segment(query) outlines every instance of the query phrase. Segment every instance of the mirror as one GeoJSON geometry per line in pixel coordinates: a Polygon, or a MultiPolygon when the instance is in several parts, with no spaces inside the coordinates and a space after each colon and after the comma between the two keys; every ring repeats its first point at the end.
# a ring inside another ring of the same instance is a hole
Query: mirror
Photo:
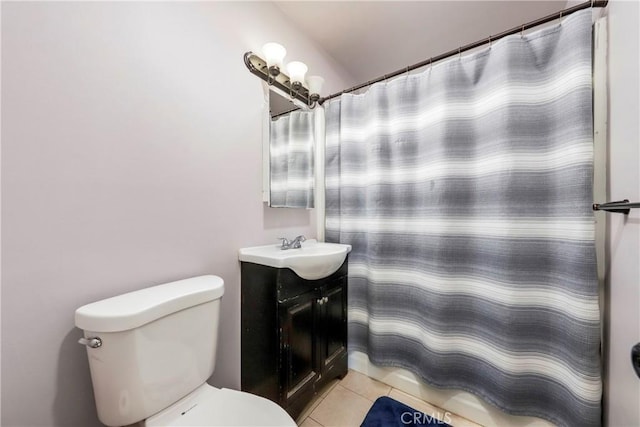
{"type": "Polygon", "coordinates": [[[274,207],[303,208],[314,208],[314,161],[315,139],[315,116],[313,111],[299,106],[272,89],[268,91],[269,101],[269,206],[274,207]]]}

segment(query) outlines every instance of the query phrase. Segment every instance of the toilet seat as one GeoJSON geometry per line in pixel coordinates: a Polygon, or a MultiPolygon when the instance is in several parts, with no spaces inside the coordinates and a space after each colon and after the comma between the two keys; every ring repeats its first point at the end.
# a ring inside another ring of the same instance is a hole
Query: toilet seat
{"type": "Polygon", "coordinates": [[[145,420],[143,426],[148,427],[213,426],[287,426],[295,427],[296,423],[282,408],[275,403],[265,398],[248,393],[227,389],[218,389],[205,383],[197,389],[179,401],[162,411],[145,420]]]}

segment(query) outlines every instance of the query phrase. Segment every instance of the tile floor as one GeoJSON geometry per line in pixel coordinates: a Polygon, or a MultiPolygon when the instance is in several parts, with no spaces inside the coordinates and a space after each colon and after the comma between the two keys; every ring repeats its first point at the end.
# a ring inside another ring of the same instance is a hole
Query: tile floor
{"type": "MultiPolygon", "coordinates": [[[[358,427],[361,423],[375,400],[381,396],[388,396],[428,415],[432,415],[443,420],[446,411],[421,400],[408,394],[377,381],[355,371],[350,370],[344,379],[334,381],[325,387],[315,400],[308,405],[297,420],[297,424],[301,427],[331,427],[335,426],[344,427],[358,427]]],[[[457,415],[449,413],[450,424],[455,427],[482,427],[457,415]]]]}

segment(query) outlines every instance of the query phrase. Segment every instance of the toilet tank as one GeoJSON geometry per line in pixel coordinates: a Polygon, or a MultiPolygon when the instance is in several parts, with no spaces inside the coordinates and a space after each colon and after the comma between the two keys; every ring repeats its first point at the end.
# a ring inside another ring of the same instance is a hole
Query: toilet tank
{"type": "Polygon", "coordinates": [[[86,346],[98,415],[101,422],[109,426],[123,426],[141,421],[169,406],[205,383],[214,371],[219,317],[219,303],[224,291],[224,282],[220,277],[209,275],[177,281],[147,288],[89,304],[75,310],[75,325],[84,330],[84,338],[100,338],[101,346],[94,348],[86,346]]]}

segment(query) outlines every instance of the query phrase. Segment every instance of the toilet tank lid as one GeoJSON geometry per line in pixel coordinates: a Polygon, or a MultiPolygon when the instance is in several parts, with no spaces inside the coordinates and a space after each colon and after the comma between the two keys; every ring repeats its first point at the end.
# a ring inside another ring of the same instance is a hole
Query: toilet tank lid
{"type": "Polygon", "coordinates": [[[98,332],[117,332],[132,329],[178,311],[217,299],[221,298],[224,292],[224,282],[220,277],[212,275],[205,275],[150,287],[117,296],[82,306],[75,311],[75,325],[85,331],[98,332]]]}

